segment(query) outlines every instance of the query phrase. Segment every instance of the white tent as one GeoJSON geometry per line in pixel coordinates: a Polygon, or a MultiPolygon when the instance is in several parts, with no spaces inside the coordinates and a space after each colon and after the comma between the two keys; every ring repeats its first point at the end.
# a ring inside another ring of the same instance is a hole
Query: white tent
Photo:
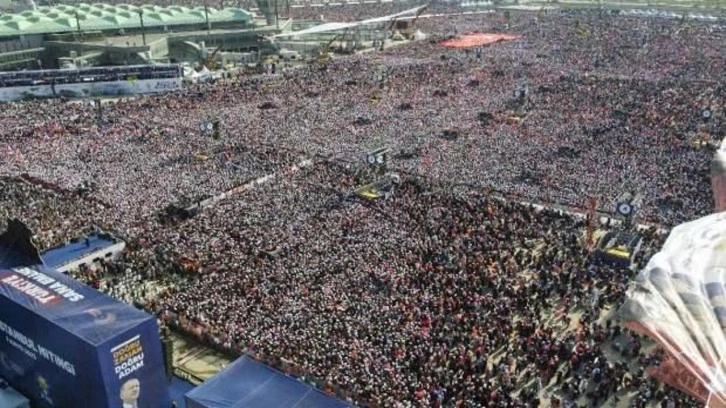
{"type": "Polygon", "coordinates": [[[645,335],[656,341],[668,353],[667,363],[658,367],[652,374],[672,386],[710,403],[709,407],[726,407],[726,401],[726,263],[726,211],[679,225],[673,229],[660,252],[653,256],[646,267],[638,275],[628,292],[626,301],[619,311],[620,318],[628,328],[645,335]],[[696,388],[692,384],[703,385],[696,388]]]}
{"type": "Polygon", "coordinates": [[[298,36],[337,31],[360,26],[377,24],[389,22],[393,20],[404,20],[413,18],[421,11],[428,6],[424,5],[394,14],[386,16],[349,23],[341,23],[337,22],[327,23],[312,27],[311,28],[298,31],[281,33],[271,37],[276,38],[298,36]]]}

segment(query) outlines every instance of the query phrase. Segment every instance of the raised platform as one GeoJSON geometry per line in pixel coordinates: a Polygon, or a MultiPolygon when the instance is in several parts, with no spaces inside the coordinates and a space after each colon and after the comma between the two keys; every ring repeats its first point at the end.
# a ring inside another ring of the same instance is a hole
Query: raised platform
{"type": "Polygon", "coordinates": [[[99,258],[104,259],[113,257],[115,253],[121,251],[125,245],[124,243],[104,236],[94,234],[48,250],[42,253],[41,257],[46,266],[62,272],[66,272],[81,263],[90,264],[94,259],[99,258]]]}

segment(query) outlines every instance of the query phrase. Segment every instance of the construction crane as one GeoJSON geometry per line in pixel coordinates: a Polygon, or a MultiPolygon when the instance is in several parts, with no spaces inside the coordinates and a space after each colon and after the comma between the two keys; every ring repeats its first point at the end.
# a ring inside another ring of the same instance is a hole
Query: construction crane
{"type": "Polygon", "coordinates": [[[323,46],[321,48],[319,53],[317,57],[317,62],[322,63],[327,63],[330,59],[330,46],[336,41],[346,36],[349,29],[347,27],[342,33],[335,36],[323,46]]]}
{"type": "Polygon", "coordinates": [[[394,29],[399,32],[400,35],[409,40],[413,39],[415,31],[414,32],[415,23],[420,16],[429,6],[422,6],[416,13],[410,21],[407,21],[407,19],[399,19],[398,17],[394,17],[391,21],[391,23],[388,28],[389,31],[393,31],[394,29]]]}
{"type": "Polygon", "coordinates": [[[261,57],[256,63],[251,66],[251,71],[257,73],[261,73],[265,72],[265,66],[268,66],[279,63],[280,57],[279,55],[281,50],[279,45],[274,38],[261,35],[258,35],[257,38],[259,46],[261,50],[261,57]]]}
{"type": "Polygon", "coordinates": [[[424,6],[417,12],[416,13],[414,17],[407,26],[407,28],[404,32],[404,36],[407,36],[408,39],[413,39],[415,33],[414,28],[415,28],[415,24],[418,19],[425,10],[427,10],[428,6],[424,6]]]}
{"type": "Polygon", "coordinates": [[[207,53],[205,49],[201,49],[200,51],[202,63],[207,69],[212,70],[217,69],[217,64],[214,59],[218,52],[221,50],[222,46],[220,45],[210,54],[207,53]]]}

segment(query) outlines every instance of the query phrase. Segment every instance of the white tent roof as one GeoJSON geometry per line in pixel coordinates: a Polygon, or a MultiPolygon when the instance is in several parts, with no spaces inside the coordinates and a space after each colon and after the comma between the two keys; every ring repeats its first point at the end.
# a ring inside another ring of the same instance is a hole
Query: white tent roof
{"type": "Polygon", "coordinates": [[[340,23],[334,22],[332,23],[327,23],[316,26],[306,29],[294,32],[281,33],[273,36],[272,38],[293,36],[314,34],[335,31],[353,27],[359,25],[359,23],[340,23]]]}
{"type": "Polygon", "coordinates": [[[720,403],[708,406],[723,406],[726,401],[726,376],[723,364],[726,360],[726,336],[720,325],[726,320],[726,309],[724,302],[726,296],[726,212],[721,212],[679,225],[673,229],[660,252],[653,256],[645,268],[639,274],[628,293],[627,299],[619,312],[627,327],[647,335],[660,344],[690,374],[680,373],[681,377],[691,375],[704,385],[707,394],[697,396],[705,402],[710,392],[720,403]]]}
{"type": "Polygon", "coordinates": [[[427,6],[423,5],[391,15],[364,20],[356,22],[346,23],[335,22],[322,24],[308,29],[292,32],[282,33],[272,36],[273,38],[297,36],[313,34],[336,31],[359,26],[389,22],[394,19],[401,20],[412,18],[420,11],[426,8],[427,6]]]}

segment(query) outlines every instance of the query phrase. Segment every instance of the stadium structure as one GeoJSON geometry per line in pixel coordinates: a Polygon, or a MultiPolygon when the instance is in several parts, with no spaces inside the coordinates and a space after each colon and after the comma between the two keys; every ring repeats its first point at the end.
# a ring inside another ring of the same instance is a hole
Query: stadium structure
{"type": "Polygon", "coordinates": [[[0,102],[41,97],[91,97],[159,92],[180,89],[185,72],[182,63],[189,62],[188,75],[194,74],[192,67],[199,65],[213,69],[220,60],[224,64],[228,60],[243,64],[258,61],[260,53],[259,36],[273,35],[287,28],[289,23],[278,24],[275,15],[268,13],[264,19],[257,18],[255,14],[239,8],[225,8],[220,10],[210,7],[189,8],[178,6],[161,7],[152,5],[141,6],[98,4],[57,5],[36,7],[32,2],[25,11],[0,15],[0,72],[0,102]]]}
{"type": "Polygon", "coordinates": [[[259,35],[273,34],[277,30],[286,28],[264,19],[258,19],[253,13],[237,8],[227,8],[220,10],[209,7],[188,8],[179,6],[162,7],[150,5],[142,6],[98,4],[80,4],[76,5],[43,6],[19,13],[0,15],[0,70],[62,68],[107,65],[126,65],[181,61],[201,58],[200,54],[205,52],[205,45],[216,46],[224,45],[226,50],[253,51],[259,35]]]}
{"type": "Polygon", "coordinates": [[[37,7],[31,2],[24,11],[0,15],[0,101],[13,101],[32,98],[116,96],[170,91],[180,89],[184,78],[195,80],[213,79],[224,75],[227,70],[241,69],[256,72],[274,72],[277,64],[294,64],[304,61],[327,62],[332,52],[354,52],[361,49],[382,46],[389,37],[385,28],[394,20],[401,29],[400,39],[409,39],[414,35],[410,28],[426,6],[421,6],[393,15],[356,22],[338,23],[280,20],[277,6],[272,2],[260,0],[257,9],[262,17],[241,8],[184,7],[178,6],[88,4],[43,6],[37,7]]]}
{"type": "MultiPolygon", "coordinates": [[[[378,42],[386,39],[385,26],[394,19],[398,23],[414,20],[422,10],[415,8],[403,13],[352,23],[332,23],[321,21],[294,21],[287,19],[280,21],[276,4],[266,0],[258,0],[255,12],[240,8],[186,7],[180,6],[88,4],[37,6],[31,0],[31,4],[0,15],[0,71],[23,69],[50,69],[101,66],[136,65],[158,63],[195,62],[214,63],[213,69],[228,62],[249,63],[258,61],[261,55],[272,54],[295,55],[315,53],[335,42],[352,44],[357,49],[373,46],[378,42]],[[260,40],[273,37],[278,39],[273,42],[260,40]]],[[[474,9],[513,6],[509,0],[496,1],[466,1],[461,4],[466,9],[474,9]]],[[[602,3],[602,7],[620,9],[623,5],[616,1],[602,3]]],[[[560,7],[574,7],[580,3],[556,2],[560,7]]],[[[544,6],[541,2],[520,2],[516,3],[544,6]]],[[[713,11],[697,2],[700,10],[713,11]]],[[[697,10],[688,6],[681,12],[697,10]]],[[[322,6],[329,2],[323,1],[317,5],[322,6]]],[[[0,1],[0,14],[4,7],[0,1]]],[[[294,3],[291,8],[302,6],[294,3]]]]}

